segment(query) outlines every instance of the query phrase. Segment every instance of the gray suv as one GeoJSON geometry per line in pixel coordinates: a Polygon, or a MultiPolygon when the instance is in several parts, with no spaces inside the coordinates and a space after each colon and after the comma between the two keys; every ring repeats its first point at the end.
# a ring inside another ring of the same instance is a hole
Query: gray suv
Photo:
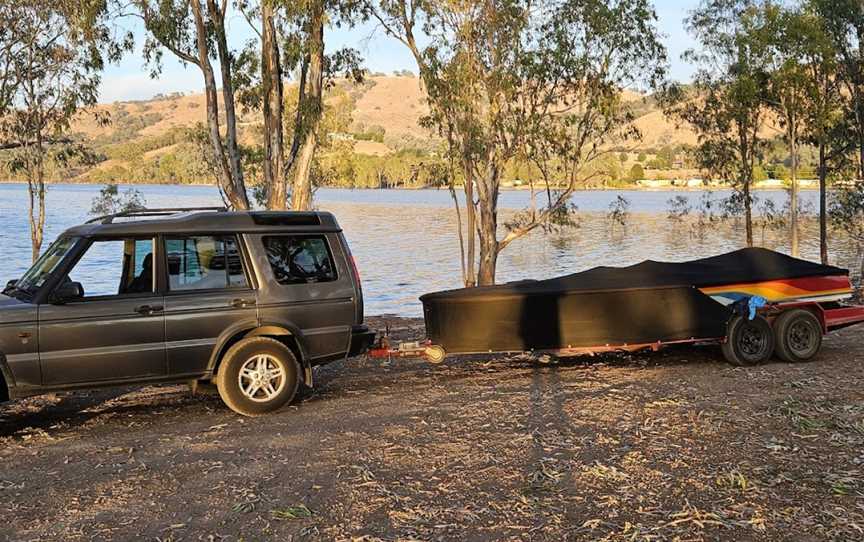
{"type": "Polygon", "coordinates": [[[131,384],[186,381],[193,385],[214,381],[224,402],[238,413],[252,416],[270,412],[292,401],[300,385],[312,387],[312,367],[367,351],[375,336],[363,323],[362,291],[356,267],[343,234],[333,215],[322,212],[231,212],[216,208],[154,209],[105,216],[65,231],[20,279],[9,282],[0,298],[0,401],[53,391],[131,384]]]}

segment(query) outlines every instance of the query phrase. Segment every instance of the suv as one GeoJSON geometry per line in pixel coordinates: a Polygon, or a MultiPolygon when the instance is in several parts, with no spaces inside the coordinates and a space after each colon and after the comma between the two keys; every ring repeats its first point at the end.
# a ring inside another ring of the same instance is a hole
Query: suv
{"type": "Polygon", "coordinates": [[[367,351],[375,336],[363,323],[362,291],[356,267],[343,234],[332,214],[321,212],[228,212],[220,208],[154,209],[105,216],[65,231],[20,279],[9,282],[0,297],[0,401],[54,391],[129,384],[187,381],[193,386],[214,380],[223,402],[238,413],[251,416],[268,413],[292,401],[301,385],[312,387],[312,367],[367,351]]]}

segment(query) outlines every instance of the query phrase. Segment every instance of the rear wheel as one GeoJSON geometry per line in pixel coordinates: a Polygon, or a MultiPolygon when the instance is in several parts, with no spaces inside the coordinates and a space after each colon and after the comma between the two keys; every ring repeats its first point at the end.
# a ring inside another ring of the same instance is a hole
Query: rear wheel
{"type": "Polygon", "coordinates": [[[784,361],[794,363],[811,361],[820,350],[822,342],[822,325],[818,318],[810,311],[801,309],[792,309],[782,313],[774,320],[775,349],[777,356],[784,361]]]}
{"type": "Polygon", "coordinates": [[[729,363],[738,366],[749,366],[764,363],[770,359],[774,350],[774,335],[770,324],[764,317],[758,316],[752,320],[740,316],[736,316],[729,322],[726,341],[721,345],[724,356],[729,363]]]}
{"type": "Polygon", "coordinates": [[[220,397],[232,410],[246,416],[257,416],[274,411],[293,400],[299,385],[299,366],[293,353],[288,347],[276,340],[265,337],[255,337],[239,341],[227,351],[219,368],[216,380],[220,397]]]}

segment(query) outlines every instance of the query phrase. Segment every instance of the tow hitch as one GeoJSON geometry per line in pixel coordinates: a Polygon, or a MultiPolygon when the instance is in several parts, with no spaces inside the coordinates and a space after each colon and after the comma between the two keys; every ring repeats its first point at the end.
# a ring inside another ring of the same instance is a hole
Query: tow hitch
{"type": "Polygon", "coordinates": [[[379,359],[406,358],[421,358],[425,359],[431,363],[436,364],[443,362],[446,357],[446,352],[442,346],[433,344],[430,340],[407,342],[400,342],[394,347],[389,338],[389,334],[390,328],[387,326],[385,333],[379,335],[378,339],[368,353],[370,357],[379,359]]]}

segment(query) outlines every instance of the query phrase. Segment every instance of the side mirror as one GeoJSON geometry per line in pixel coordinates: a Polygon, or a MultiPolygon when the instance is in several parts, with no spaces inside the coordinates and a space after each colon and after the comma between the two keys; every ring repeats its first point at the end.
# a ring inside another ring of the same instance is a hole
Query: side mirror
{"type": "Polygon", "coordinates": [[[56,287],[52,296],[52,302],[56,304],[62,304],[68,301],[79,299],[84,296],[84,289],[80,282],[68,281],[62,283],[56,287]]]}

